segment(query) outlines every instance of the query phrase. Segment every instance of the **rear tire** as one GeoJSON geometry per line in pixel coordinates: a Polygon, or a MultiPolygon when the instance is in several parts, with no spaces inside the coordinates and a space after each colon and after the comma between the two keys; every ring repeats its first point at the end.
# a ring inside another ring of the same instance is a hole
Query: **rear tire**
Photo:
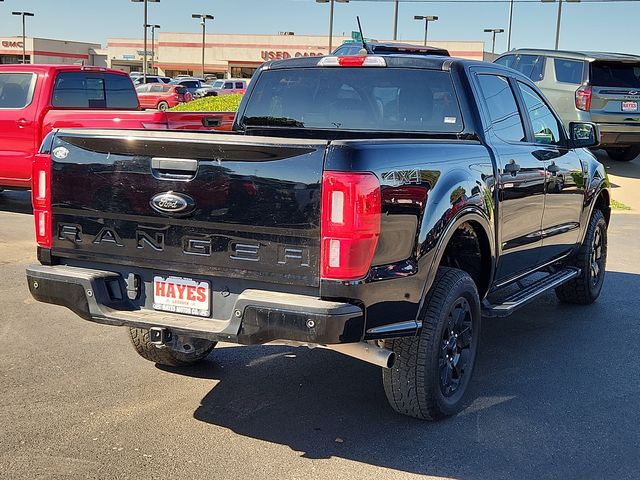
{"type": "Polygon", "coordinates": [[[573,266],[580,268],[581,272],[579,276],[556,288],[555,292],[559,300],[566,303],[588,305],[594,302],[600,294],[604,282],[607,252],[607,226],[604,215],[600,210],[596,209],[592,214],[583,242],[576,255],[573,266]]]}
{"type": "Polygon", "coordinates": [[[426,298],[421,333],[417,336],[384,341],[386,346],[396,353],[396,362],[392,368],[383,370],[383,384],[389,403],[399,413],[421,419],[434,420],[453,415],[461,411],[465,405],[467,388],[471,378],[475,361],[481,321],[480,299],[474,282],[466,272],[457,269],[441,267],[426,298]]]}
{"type": "Polygon", "coordinates": [[[640,146],[632,146],[628,147],[610,148],[604,149],[610,158],[616,161],[630,161],[636,159],[640,153],[640,146]]]}
{"type": "Polygon", "coordinates": [[[157,108],[159,111],[164,112],[168,110],[169,106],[167,102],[166,102],[163,101],[158,103],[157,108]]]}
{"type": "Polygon", "coordinates": [[[186,351],[184,343],[181,343],[182,351],[178,351],[167,345],[158,346],[150,342],[149,335],[149,330],[137,328],[129,328],[129,332],[130,338],[135,349],[140,356],[154,363],[167,366],[178,367],[182,367],[195,364],[205,359],[217,343],[199,339],[195,339],[187,346],[191,347],[186,351]]]}

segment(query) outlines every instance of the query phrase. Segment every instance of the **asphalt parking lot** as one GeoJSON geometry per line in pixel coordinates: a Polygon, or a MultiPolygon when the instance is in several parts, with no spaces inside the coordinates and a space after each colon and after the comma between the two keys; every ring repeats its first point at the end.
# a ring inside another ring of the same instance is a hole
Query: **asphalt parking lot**
{"type": "Polygon", "coordinates": [[[606,162],[614,186],[614,196],[634,209],[614,214],[610,228],[608,272],[602,295],[597,303],[588,307],[562,306],[551,293],[508,319],[485,319],[469,408],[455,418],[431,424],[395,415],[385,401],[379,369],[333,352],[277,347],[217,347],[203,366],[180,371],[159,368],[137,356],[123,329],[89,324],[64,308],[38,304],[29,295],[24,276],[25,265],[36,261],[28,192],[3,192],[0,196],[0,478],[94,478],[357,479],[390,478],[521,479],[637,479],[640,471],[640,359],[637,341],[640,305],[640,251],[637,247],[640,222],[640,158],[626,165],[606,162]]]}

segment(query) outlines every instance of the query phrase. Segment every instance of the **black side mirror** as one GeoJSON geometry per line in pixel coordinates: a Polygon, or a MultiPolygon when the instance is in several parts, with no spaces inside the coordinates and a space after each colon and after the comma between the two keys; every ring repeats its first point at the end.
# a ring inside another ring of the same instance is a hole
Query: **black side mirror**
{"type": "Polygon", "coordinates": [[[586,122],[569,122],[569,130],[571,142],[574,148],[589,148],[598,146],[600,143],[600,133],[598,128],[595,124],[586,122]]]}

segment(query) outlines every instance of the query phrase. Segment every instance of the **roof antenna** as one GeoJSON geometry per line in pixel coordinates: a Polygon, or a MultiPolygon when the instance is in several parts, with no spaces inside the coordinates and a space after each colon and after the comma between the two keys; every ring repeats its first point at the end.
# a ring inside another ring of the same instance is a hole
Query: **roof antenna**
{"type": "Polygon", "coordinates": [[[358,51],[359,55],[366,56],[369,52],[363,32],[359,16],[356,17],[360,34],[362,43],[362,50],[361,48],[359,52],[358,51]]]}

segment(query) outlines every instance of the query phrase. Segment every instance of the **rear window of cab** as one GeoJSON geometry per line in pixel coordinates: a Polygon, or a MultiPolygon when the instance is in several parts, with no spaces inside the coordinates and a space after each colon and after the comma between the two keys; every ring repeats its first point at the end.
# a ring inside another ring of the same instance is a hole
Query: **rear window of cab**
{"type": "Polygon", "coordinates": [[[63,108],[90,109],[137,109],[139,105],[137,96],[131,80],[125,75],[88,72],[61,72],[56,77],[51,102],[54,107],[63,108]]]}
{"type": "Polygon", "coordinates": [[[396,68],[313,68],[277,69],[263,71],[258,78],[242,120],[244,126],[276,127],[281,126],[329,130],[360,130],[450,133],[460,133],[463,129],[462,116],[450,73],[439,70],[396,68]]]}

